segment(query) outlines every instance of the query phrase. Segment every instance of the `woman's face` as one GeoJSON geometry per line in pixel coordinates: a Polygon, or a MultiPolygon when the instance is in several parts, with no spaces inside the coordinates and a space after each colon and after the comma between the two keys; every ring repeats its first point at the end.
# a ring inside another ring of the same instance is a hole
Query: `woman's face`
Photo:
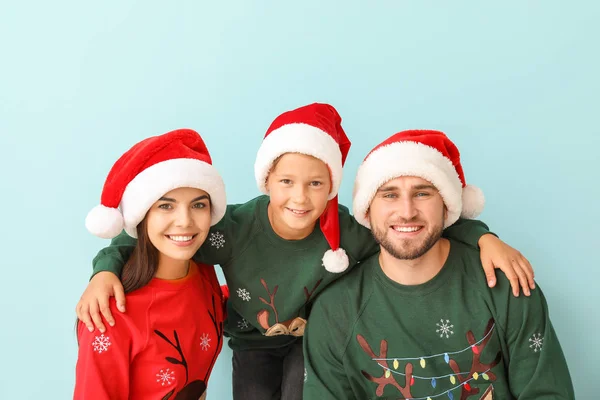
{"type": "Polygon", "coordinates": [[[211,225],[211,210],[209,194],[200,189],[184,187],[175,189],[165,194],[156,202],[152,206],[147,214],[147,228],[149,240],[158,250],[161,256],[181,261],[190,260],[206,239],[211,225]]]}

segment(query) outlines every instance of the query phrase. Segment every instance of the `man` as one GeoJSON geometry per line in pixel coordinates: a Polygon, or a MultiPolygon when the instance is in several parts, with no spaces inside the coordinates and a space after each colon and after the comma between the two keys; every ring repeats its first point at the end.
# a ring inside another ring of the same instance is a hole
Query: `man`
{"type": "Polygon", "coordinates": [[[511,295],[509,282],[501,275],[496,289],[486,287],[477,249],[441,237],[442,230],[456,221],[460,216],[472,218],[481,212],[484,201],[480,189],[466,185],[457,147],[440,131],[404,131],[391,137],[371,151],[358,171],[352,204],[356,219],[371,230],[380,245],[380,253],[367,260],[321,294],[313,306],[304,337],[305,371],[304,399],[371,399],[375,398],[412,399],[574,399],[574,392],[565,359],[548,314],[547,304],[540,289],[533,291],[530,297],[515,297],[511,295]]]}

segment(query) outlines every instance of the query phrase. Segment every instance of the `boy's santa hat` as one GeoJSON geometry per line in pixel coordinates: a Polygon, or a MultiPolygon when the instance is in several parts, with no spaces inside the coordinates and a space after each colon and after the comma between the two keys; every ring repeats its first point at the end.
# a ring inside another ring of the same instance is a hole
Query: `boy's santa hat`
{"type": "Polygon", "coordinates": [[[268,194],[266,182],[274,161],[279,157],[287,153],[299,153],[309,155],[323,161],[329,168],[332,185],[328,204],[320,219],[320,227],[331,249],[327,251],[323,257],[323,265],[328,271],[337,273],[345,270],[349,264],[348,258],[344,250],[339,248],[340,240],[338,208],[338,191],[341,183],[343,166],[351,144],[341,126],[341,117],[333,106],[326,104],[314,103],[282,114],[275,119],[267,131],[256,158],[255,167],[255,176],[258,187],[263,193],[268,194]]]}
{"type": "Polygon", "coordinates": [[[357,172],[353,196],[353,213],[358,222],[370,229],[370,224],[367,214],[372,200],[379,188],[388,181],[403,176],[416,176],[431,182],[438,190],[448,210],[444,228],[453,224],[459,217],[474,218],[480,214],[483,209],[485,201],[482,191],[477,187],[466,184],[458,149],[443,132],[430,130],[407,130],[395,134],[374,148],[367,156],[357,172]]]}
{"type": "Polygon", "coordinates": [[[88,230],[95,235],[104,238],[114,238],[124,229],[132,237],[137,237],[137,225],[141,222],[152,205],[166,193],[177,188],[188,187],[204,190],[209,194],[211,202],[212,225],[216,224],[224,215],[226,210],[226,200],[224,183],[220,175],[212,165],[212,161],[206,145],[198,133],[190,129],[180,129],[158,136],[151,137],[138,143],[120,157],[110,171],[105,182],[101,196],[101,204],[95,207],[88,213],[85,223],[88,230]]]}

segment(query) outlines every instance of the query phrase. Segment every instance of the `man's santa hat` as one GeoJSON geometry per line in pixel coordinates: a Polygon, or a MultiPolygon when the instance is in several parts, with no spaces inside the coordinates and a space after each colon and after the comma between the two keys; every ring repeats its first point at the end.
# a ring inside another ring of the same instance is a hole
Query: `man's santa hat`
{"type": "Polygon", "coordinates": [[[137,225],[141,222],[152,205],[166,193],[177,188],[186,187],[201,189],[209,194],[211,202],[211,225],[215,224],[224,216],[226,209],[225,187],[222,178],[214,167],[206,145],[198,133],[190,129],[180,129],[158,136],[151,137],[138,143],[120,157],[110,171],[105,182],[101,196],[101,204],[95,207],[88,213],[85,223],[88,230],[95,235],[104,238],[114,238],[124,229],[132,237],[137,237],[137,225]]]}
{"type": "Polygon", "coordinates": [[[459,217],[474,218],[480,214],[483,209],[485,201],[482,191],[477,187],[466,184],[458,149],[443,132],[430,130],[407,130],[395,134],[374,148],[367,156],[359,168],[356,178],[353,196],[353,213],[358,222],[370,229],[368,213],[371,202],[379,188],[388,181],[403,176],[416,176],[431,182],[438,190],[448,210],[444,228],[448,227],[457,221],[459,217]]]}
{"type": "Polygon", "coordinates": [[[255,167],[255,176],[258,187],[263,193],[268,194],[266,182],[274,161],[286,153],[299,153],[309,155],[323,161],[329,168],[332,185],[328,204],[324,212],[320,217],[320,227],[331,249],[327,251],[323,257],[323,265],[328,271],[336,273],[344,271],[349,265],[348,257],[343,249],[339,248],[340,242],[338,207],[338,191],[341,183],[343,166],[351,145],[341,125],[341,117],[332,105],[315,103],[282,114],[275,119],[267,131],[256,158],[255,167]]]}

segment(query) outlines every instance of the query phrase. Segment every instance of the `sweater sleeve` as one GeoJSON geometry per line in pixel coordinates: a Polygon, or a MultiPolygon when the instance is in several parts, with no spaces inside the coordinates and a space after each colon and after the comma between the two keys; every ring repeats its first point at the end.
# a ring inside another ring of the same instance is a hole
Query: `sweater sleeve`
{"type": "Polygon", "coordinates": [[[346,252],[349,256],[351,266],[356,263],[365,260],[379,251],[379,245],[375,240],[370,230],[362,225],[350,214],[348,209],[340,204],[339,209],[340,235],[340,245],[346,252]]]}
{"type": "Polygon", "coordinates": [[[476,249],[479,249],[478,240],[485,234],[491,233],[488,227],[483,221],[459,218],[454,224],[446,228],[443,233],[444,237],[458,241],[463,243],[476,249]]]}
{"type": "Polygon", "coordinates": [[[133,252],[137,242],[137,240],[129,236],[124,231],[116,237],[112,239],[110,245],[99,252],[93,260],[93,271],[92,278],[96,274],[103,271],[108,271],[120,276],[123,267],[133,252]]]}
{"type": "Polygon", "coordinates": [[[310,319],[306,326],[303,342],[305,373],[303,392],[303,399],[311,399],[329,400],[346,399],[352,391],[349,380],[344,369],[342,357],[342,347],[345,342],[345,336],[347,329],[343,329],[344,322],[339,313],[324,307],[322,294],[315,302],[311,311],[310,319]]]}
{"type": "MultiPolygon", "coordinates": [[[[129,400],[129,369],[131,357],[131,336],[128,330],[128,324],[121,322],[112,327],[107,327],[107,331],[103,335],[97,330],[90,332],[80,321],[78,325],[78,336],[79,348],[76,369],[76,378],[74,396],[75,400],[85,399],[106,400],[129,400]]],[[[113,315],[119,314],[113,310],[113,315]]]]}
{"type": "Polygon", "coordinates": [[[239,228],[234,220],[236,205],[228,205],[225,216],[215,225],[211,228],[209,234],[200,248],[196,253],[194,257],[194,261],[212,265],[218,265],[222,266],[228,262],[232,256],[232,252],[234,245],[234,237],[233,233],[239,234],[239,228]]]}
{"type": "Polygon", "coordinates": [[[508,362],[509,386],[513,395],[520,400],[540,398],[561,400],[574,399],[574,390],[566,361],[555,331],[550,320],[546,300],[540,287],[532,292],[530,297],[521,296],[517,297],[511,296],[508,281],[503,279],[504,287],[502,291],[509,295],[504,300],[508,306],[505,312],[505,336],[510,358],[508,362]]]}

